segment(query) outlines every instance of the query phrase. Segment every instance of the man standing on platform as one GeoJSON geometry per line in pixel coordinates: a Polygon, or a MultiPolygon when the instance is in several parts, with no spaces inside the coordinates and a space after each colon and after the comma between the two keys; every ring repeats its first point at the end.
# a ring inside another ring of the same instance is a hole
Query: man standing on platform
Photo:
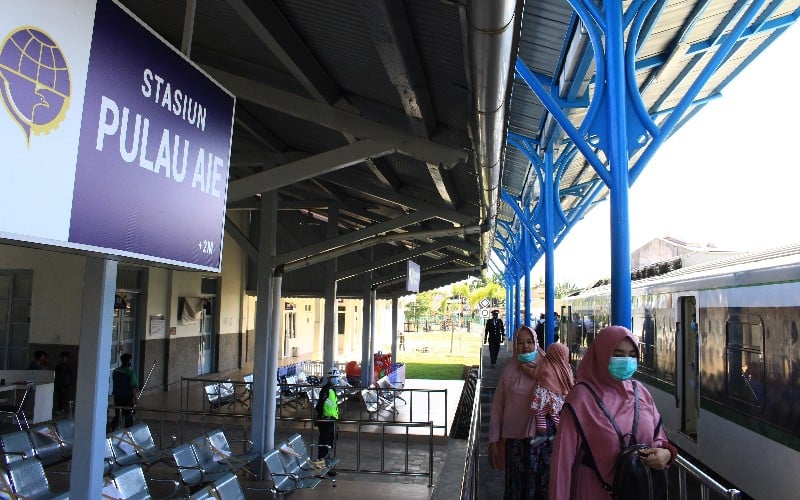
{"type": "Polygon", "coordinates": [[[492,310],[492,319],[486,320],[484,342],[489,344],[491,367],[494,368],[496,363],[497,357],[499,352],[500,344],[505,341],[504,326],[502,320],[498,318],[499,312],[498,310],[492,310]]]}
{"type": "Polygon", "coordinates": [[[117,406],[129,407],[125,409],[116,408],[114,417],[111,424],[111,431],[115,430],[122,424],[125,428],[133,426],[133,412],[132,407],[136,406],[138,399],[138,379],[136,374],[132,368],[132,355],[128,353],[124,353],[120,358],[122,365],[115,369],[112,374],[114,405],[117,406]]]}

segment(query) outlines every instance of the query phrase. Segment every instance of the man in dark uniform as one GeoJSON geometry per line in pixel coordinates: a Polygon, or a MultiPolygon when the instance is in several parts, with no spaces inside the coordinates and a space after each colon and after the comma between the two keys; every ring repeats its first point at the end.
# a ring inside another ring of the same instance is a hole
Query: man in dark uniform
{"type": "MultiPolygon", "coordinates": [[[[120,357],[121,365],[113,371],[112,376],[114,404],[118,406],[132,407],[136,405],[138,401],[138,379],[135,371],[131,368],[132,362],[132,354],[125,353],[120,357]]],[[[111,424],[111,431],[116,430],[120,424],[120,420],[124,418],[123,426],[127,428],[133,426],[133,410],[129,409],[121,409],[117,408],[111,424]]]]}
{"type": "Polygon", "coordinates": [[[502,321],[498,316],[500,311],[496,310],[492,310],[492,319],[487,320],[485,327],[484,343],[489,343],[491,366],[493,369],[495,366],[501,342],[505,342],[504,325],[502,321]]]}

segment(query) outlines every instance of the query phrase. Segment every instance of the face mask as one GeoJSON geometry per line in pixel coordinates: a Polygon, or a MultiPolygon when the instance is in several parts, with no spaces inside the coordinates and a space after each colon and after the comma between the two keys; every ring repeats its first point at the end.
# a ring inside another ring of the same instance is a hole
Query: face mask
{"type": "Polygon", "coordinates": [[[616,379],[621,381],[630,379],[636,371],[638,366],[638,360],[635,358],[626,356],[624,357],[611,357],[608,369],[610,374],[616,379]]]}
{"type": "Polygon", "coordinates": [[[521,362],[525,363],[529,363],[533,361],[536,357],[538,353],[535,351],[528,353],[520,353],[517,355],[517,359],[521,362]]]}

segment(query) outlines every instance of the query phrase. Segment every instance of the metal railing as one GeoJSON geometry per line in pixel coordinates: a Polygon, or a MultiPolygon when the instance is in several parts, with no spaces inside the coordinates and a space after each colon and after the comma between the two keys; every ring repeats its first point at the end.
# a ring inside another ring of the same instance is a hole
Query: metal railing
{"type": "MultiPolygon", "coordinates": [[[[439,389],[380,387],[363,388],[346,386],[338,388],[340,400],[340,410],[346,415],[358,410],[360,420],[364,412],[370,413],[360,399],[361,391],[366,390],[372,391],[391,404],[382,407],[370,417],[377,421],[382,417],[391,419],[391,422],[424,423],[432,422],[433,428],[447,436],[449,431],[448,410],[448,389],[439,389]],[[408,418],[402,418],[398,409],[407,406],[408,418]],[[434,407],[443,411],[441,419],[432,414],[434,407]]],[[[218,380],[203,378],[181,378],[181,410],[190,414],[197,412],[220,416],[245,414],[249,413],[249,405],[252,383],[227,379],[218,380]],[[206,391],[207,387],[213,388],[211,396],[206,391]],[[212,403],[214,397],[218,398],[212,403]]],[[[314,410],[314,405],[320,386],[307,383],[295,383],[293,384],[280,384],[276,395],[277,410],[276,415],[279,419],[295,417],[304,413],[310,417],[314,410]]]]}
{"type": "Polygon", "coordinates": [[[741,493],[738,489],[726,487],[705,473],[682,456],[678,455],[675,459],[675,463],[678,467],[678,477],[679,499],[684,500],[688,498],[687,473],[699,482],[701,500],[708,500],[710,491],[711,492],[731,500],[737,500],[741,498],[741,493]]]}
{"type": "Polygon", "coordinates": [[[460,498],[463,500],[472,499],[477,497],[479,476],[478,467],[479,445],[481,430],[481,380],[478,378],[475,386],[471,420],[467,446],[468,446],[461,486],[461,494],[460,498]]]}
{"type": "MultiPolygon", "coordinates": [[[[405,422],[354,420],[339,420],[336,425],[342,430],[355,430],[355,457],[345,457],[338,467],[337,471],[368,474],[400,475],[414,477],[428,477],[428,487],[433,485],[434,448],[434,425],[430,422],[405,422]],[[394,462],[387,464],[387,452],[389,448],[397,451],[398,443],[403,445],[403,467],[398,471],[394,462]],[[369,452],[362,443],[369,441],[380,441],[378,468],[368,466],[374,464],[372,457],[375,452],[365,457],[369,452]],[[413,451],[418,454],[421,449],[426,456],[422,462],[415,458],[414,464],[422,463],[425,468],[415,468],[409,458],[412,452],[412,436],[417,444],[421,440],[421,445],[413,451]],[[400,432],[386,432],[390,428],[400,429],[400,432]],[[354,460],[354,466],[347,467],[349,460],[354,460]],[[421,432],[412,433],[412,429],[420,429],[421,432]]],[[[221,428],[227,433],[241,432],[242,440],[248,440],[248,430],[252,423],[250,413],[245,413],[175,410],[156,408],[149,408],[137,406],[135,416],[137,421],[148,423],[159,444],[169,442],[168,436],[174,435],[179,443],[184,443],[215,428],[221,428]],[[187,433],[189,426],[193,430],[187,433]]],[[[292,417],[277,417],[278,421],[287,423],[289,428],[293,428],[293,424],[301,423],[313,429],[313,420],[308,418],[292,417]]],[[[129,409],[131,408],[111,405],[111,409],[120,408],[129,409]]]]}

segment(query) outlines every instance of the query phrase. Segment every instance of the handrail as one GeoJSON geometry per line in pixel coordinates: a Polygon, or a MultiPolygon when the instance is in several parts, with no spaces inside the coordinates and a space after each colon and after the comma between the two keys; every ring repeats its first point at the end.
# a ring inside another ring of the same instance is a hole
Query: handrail
{"type": "MultiPolygon", "coordinates": [[[[366,387],[338,386],[337,389],[341,389],[347,394],[360,394],[362,390],[370,390],[382,394],[391,394],[391,399],[403,401],[408,407],[409,423],[434,421],[434,429],[441,429],[444,436],[449,434],[449,422],[447,417],[448,401],[448,389],[414,388],[386,387],[366,387]],[[440,420],[431,416],[434,405],[444,409],[444,418],[440,420]],[[422,405],[424,414],[421,420],[415,408],[422,405]],[[419,396],[424,397],[426,401],[420,402],[419,396]],[[436,398],[437,394],[443,396],[443,403],[440,397],[436,398]],[[432,395],[435,399],[432,403],[432,395]]],[[[212,413],[216,416],[235,415],[242,413],[249,413],[248,400],[253,383],[238,380],[183,377],[181,381],[181,410],[190,413],[197,411],[204,412],[209,408],[208,398],[202,393],[199,398],[190,390],[191,384],[214,385],[226,384],[232,388],[229,399],[212,413]]],[[[298,399],[303,393],[311,399],[310,390],[319,389],[319,385],[307,383],[281,383],[277,392],[277,417],[284,418],[290,404],[304,407],[303,399],[298,399]],[[293,393],[294,397],[289,396],[285,393],[293,393]]],[[[350,410],[351,398],[343,397],[340,403],[346,412],[350,410]]],[[[313,414],[313,400],[306,409],[309,415],[313,414]]],[[[392,422],[399,422],[397,413],[392,413],[392,422]]],[[[295,414],[299,411],[295,406],[295,414]]],[[[360,400],[357,404],[363,406],[360,400]]]]}
{"type": "Polygon", "coordinates": [[[679,498],[683,500],[687,498],[686,472],[687,472],[700,483],[701,493],[701,498],[705,499],[709,498],[709,487],[714,494],[722,495],[729,500],[737,500],[741,498],[741,494],[740,490],[733,488],[727,488],[712,478],[682,456],[677,455],[674,462],[679,466],[678,474],[679,492],[679,498]]]}
{"type": "Polygon", "coordinates": [[[463,500],[471,500],[477,497],[477,485],[479,477],[478,472],[478,456],[480,433],[481,409],[481,379],[477,378],[474,392],[474,396],[467,451],[461,486],[461,493],[460,498],[463,500]]]}

